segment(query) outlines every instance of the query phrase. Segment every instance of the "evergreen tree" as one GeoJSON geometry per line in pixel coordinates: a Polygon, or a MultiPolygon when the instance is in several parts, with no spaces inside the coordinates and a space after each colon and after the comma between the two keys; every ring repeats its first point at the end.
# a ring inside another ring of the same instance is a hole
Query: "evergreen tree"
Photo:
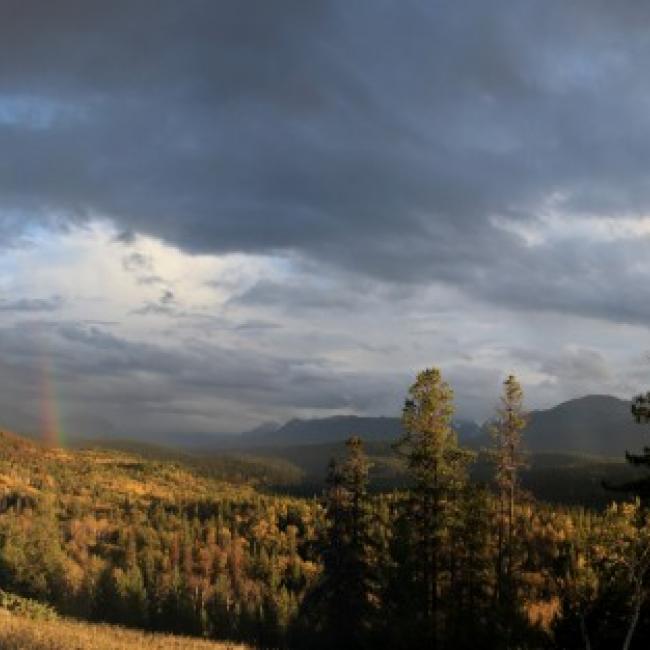
{"type": "Polygon", "coordinates": [[[412,578],[413,596],[412,608],[418,617],[424,642],[430,642],[434,647],[438,646],[443,622],[441,607],[441,595],[443,584],[445,543],[453,520],[458,514],[458,498],[466,479],[466,469],[473,455],[459,447],[452,425],[453,405],[453,392],[436,368],[421,371],[411,388],[403,410],[402,425],[405,433],[397,444],[397,449],[404,458],[413,482],[405,515],[408,525],[402,529],[408,531],[410,564],[414,573],[412,578]]]}
{"type": "Polygon", "coordinates": [[[344,484],[348,494],[347,508],[345,512],[346,524],[348,531],[343,566],[347,605],[345,609],[344,622],[349,632],[353,647],[361,647],[367,638],[372,624],[376,604],[375,543],[371,536],[372,513],[368,495],[368,474],[370,465],[365,454],[362,440],[354,435],[346,443],[348,457],[342,468],[344,484]]]}
{"type": "Polygon", "coordinates": [[[364,451],[362,441],[357,437],[351,437],[346,443],[348,455],[344,463],[340,465],[333,461],[329,465],[325,508],[328,525],[323,556],[323,573],[321,581],[306,599],[303,610],[304,621],[317,633],[318,639],[311,639],[309,646],[363,648],[368,644],[376,603],[376,587],[374,579],[374,557],[371,536],[371,514],[367,492],[369,464],[364,451]]]}
{"type": "Polygon", "coordinates": [[[522,434],[527,422],[527,416],[523,409],[523,390],[514,375],[510,375],[504,382],[500,406],[497,411],[497,420],[491,428],[494,445],[491,454],[495,467],[495,480],[498,491],[498,534],[496,595],[502,605],[507,596],[512,599],[514,564],[514,545],[515,511],[519,480],[519,470],[526,465],[525,458],[522,448],[522,434]]]}
{"type": "Polygon", "coordinates": [[[494,647],[494,640],[488,634],[493,615],[493,610],[490,596],[493,583],[493,548],[491,542],[491,521],[492,517],[491,496],[486,488],[468,484],[463,491],[460,507],[460,515],[451,530],[452,535],[450,552],[453,571],[450,587],[452,604],[447,633],[447,645],[455,649],[468,648],[475,650],[494,647]]]}
{"type": "MultiPolygon", "coordinates": [[[[628,483],[617,488],[635,494],[641,501],[642,508],[647,509],[650,504],[650,475],[641,479],[628,483]]],[[[650,422],[650,391],[634,397],[631,407],[632,414],[637,423],[642,424],[646,424],[650,422]]],[[[642,453],[638,454],[633,454],[626,451],[626,460],[631,464],[635,466],[650,470],[650,446],[644,446],[642,453]]]]}

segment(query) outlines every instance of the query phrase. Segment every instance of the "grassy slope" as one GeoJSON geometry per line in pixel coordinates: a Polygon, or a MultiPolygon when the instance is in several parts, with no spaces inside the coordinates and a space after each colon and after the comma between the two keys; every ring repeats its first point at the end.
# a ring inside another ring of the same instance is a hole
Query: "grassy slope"
{"type": "Polygon", "coordinates": [[[0,647],[4,650],[133,650],[137,649],[158,650],[226,650],[244,649],[244,646],[220,643],[169,635],[144,633],[112,626],[83,623],[66,619],[48,620],[35,620],[0,610],[0,647]]]}

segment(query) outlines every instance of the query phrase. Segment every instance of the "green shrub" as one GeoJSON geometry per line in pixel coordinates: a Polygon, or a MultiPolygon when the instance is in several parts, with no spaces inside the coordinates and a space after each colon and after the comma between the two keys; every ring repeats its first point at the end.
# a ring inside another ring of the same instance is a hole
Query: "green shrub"
{"type": "Polygon", "coordinates": [[[50,606],[31,599],[22,597],[0,590],[0,608],[25,617],[36,620],[53,620],[58,618],[56,611],[50,606]]]}

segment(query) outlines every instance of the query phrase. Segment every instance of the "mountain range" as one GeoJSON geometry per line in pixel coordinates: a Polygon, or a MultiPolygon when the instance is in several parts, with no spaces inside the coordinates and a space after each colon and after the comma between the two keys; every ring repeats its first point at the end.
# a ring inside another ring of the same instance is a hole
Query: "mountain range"
{"type": "MultiPolygon", "coordinates": [[[[630,402],[607,395],[589,395],[567,401],[548,409],[531,411],[524,435],[524,444],[530,452],[578,453],[621,458],[627,451],[638,451],[650,443],[650,431],[635,422],[630,413],[630,402]]],[[[268,424],[240,434],[200,434],[176,433],[153,436],[143,441],[194,451],[210,451],[318,445],[341,442],[353,435],[358,435],[368,443],[395,441],[401,433],[400,419],[396,417],[363,417],[348,415],[338,415],[332,417],[316,419],[294,419],[282,425],[268,424]]],[[[488,423],[479,424],[468,420],[458,419],[453,422],[461,444],[478,449],[489,445],[488,423]]]]}
{"type": "MultiPolygon", "coordinates": [[[[121,450],[160,460],[176,460],[211,476],[240,480],[246,478],[298,494],[319,494],[329,459],[345,456],[343,441],[351,435],[358,435],[364,439],[371,464],[371,483],[374,490],[392,489],[406,485],[408,478],[391,445],[401,433],[400,418],[380,417],[359,417],[346,415],[307,420],[294,419],[283,425],[269,424],[241,434],[168,434],[144,439],[77,440],[77,445],[121,450]]],[[[644,445],[650,445],[650,429],[637,424],[630,414],[630,402],[606,395],[591,395],[568,401],[548,409],[532,411],[523,437],[525,446],[530,451],[528,468],[522,472],[522,485],[540,498],[551,501],[603,506],[614,497],[602,487],[603,480],[615,485],[635,478],[635,470],[624,462],[625,451],[640,451],[644,445]]],[[[453,422],[462,444],[479,452],[490,446],[489,425],[459,419],[453,422]]],[[[485,453],[479,453],[471,473],[474,480],[484,482],[491,480],[493,469],[485,453]]]]}
{"type": "MultiPolygon", "coordinates": [[[[369,442],[397,440],[401,432],[400,419],[391,417],[365,417],[342,415],[327,418],[306,420],[294,419],[274,429],[256,430],[242,434],[241,438],[246,444],[267,446],[305,444],[317,444],[342,441],[354,434],[369,442]]],[[[454,425],[462,440],[467,440],[481,436],[481,427],[474,422],[465,420],[455,420],[454,425]]]]}
{"type": "MultiPolygon", "coordinates": [[[[640,450],[645,444],[650,445],[650,429],[647,434],[643,427],[636,423],[630,413],[630,402],[607,395],[589,395],[567,401],[548,409],[529,412],[529,421],[524,433],[525,446],[532,452],[573,452],[607,456],[623,456],[626,450],[640,450]]],[[[261,428],[243,434],[230,440],[233,445],[249,447],[267,447],[320,444],[344,441],[349,435],[357,435],[368,442],[391,441],[397,439],[401,432],[400,418],[382,417],[360,417],[348,415],[306,420],[294,419],[281,426],[261,428]]],[[[475,422],[460,419],[453,422],[461,444],[477,448],[489,445],[488,422],[481,425],[475,422]]]]}

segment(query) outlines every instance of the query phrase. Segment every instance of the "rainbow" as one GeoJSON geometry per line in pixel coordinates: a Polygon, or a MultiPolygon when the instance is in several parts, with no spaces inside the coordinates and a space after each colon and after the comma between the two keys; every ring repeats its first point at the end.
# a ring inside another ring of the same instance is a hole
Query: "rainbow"
{"type": "Polygon", "coordinates": [[[41,370],[41,407],[40,411],[41,421],[41,434],[44,444],[49,447],[63,447],[65,442],[61,422],[60,412],[54,387],[54,381],[52,368],[48,358],[44,357],[41,370]]]}

